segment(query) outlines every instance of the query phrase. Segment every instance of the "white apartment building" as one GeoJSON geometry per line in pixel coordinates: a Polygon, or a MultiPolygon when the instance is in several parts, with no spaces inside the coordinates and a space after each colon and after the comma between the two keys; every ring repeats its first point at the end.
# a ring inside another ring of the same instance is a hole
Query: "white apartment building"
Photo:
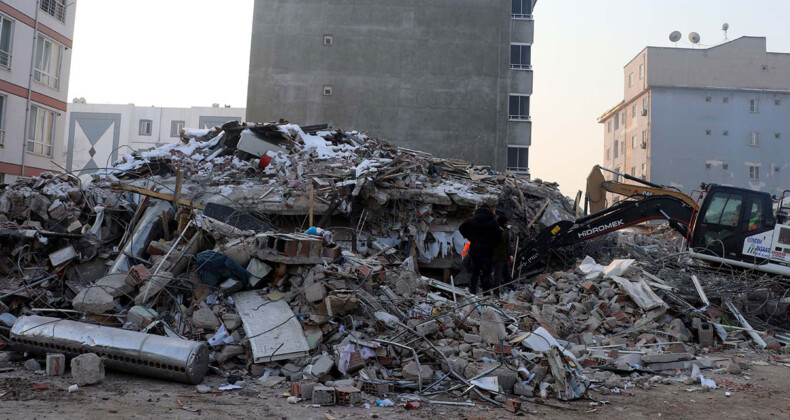
{"type": "Polygon", "coordinates": [[[604,126],[603,166],[660,184],[675,187],[687,194],[699,189],[701,183],[714,183],[748,188],[778,195],[790,187],[790,67],[790,54],[767,52],[765,37],[742,37],[717,46],[702,48],[646,47],[624,67],[624,99],[598,119],[604,126]]]}
{"type": "Polygon", "coordinates": [[[62,162],[64,155],[61,141],[66,125],[67,96],[76,5],[75,0],[67,4],[64,0],[0,0],[0,183],[13,181],[18,175],[34,176],[46,171],[57,171],[61,170],[51,161],[62,162]]]}
{"type": "Polygon", "coordinates": [[[149,149],[178,141],[181,128],[209,128],[222,125],[232,120],[242,122],[246,112],[245,108],[220,107],[217,103],[210,107],[175,108],[106,104],[90,104],[76,98],[74,103],[69,103],[65,118],[67,128],[61,137],[65,158],[63,165],[68,171],[81,175],[107,167],[121,156],[130,152],[149,149]]]}

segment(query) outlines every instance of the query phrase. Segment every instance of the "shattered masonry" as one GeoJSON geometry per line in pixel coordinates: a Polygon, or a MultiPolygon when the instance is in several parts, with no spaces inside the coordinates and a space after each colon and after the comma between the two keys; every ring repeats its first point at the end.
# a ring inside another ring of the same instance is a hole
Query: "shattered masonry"
{"type": "Polygon", "coordinates": [[[466,241],[457,228],[483,204],[508,217],[523,243],[547,225],[574,218],[574,205],[553,184],[528,180],[394,146],[361,133],[281,123],[248,125],[233,123],[207,130],[182,130],[182,143],[124,156],[107,171],[91,175],[45,174],[0,187],[0,349],[8,355],[0,363],[21,358],[35,371],[45,360],[47,375],[64,375],[68,358],[73,382],[85,387],[103,381],[104,367],[198,385],[208,375],[251,377],[246,386],[284,388],[293,396],[323,405],[388,404],[405,394],[412,408],[423,402],[466,405],[488,404],[528,413],[530,402],[549,399],[571,400],[627,389],[629,383],[707,382],[699,370],[737,363],[713,351],[785,351],[789,337],[783,327],[790,304],[778,279],[719,271],[686,259],[679,251],[682,239],[661,228],[650,234],[628,231],[555,252],[545,273],[514,273],[515,280],[491,296],[469,294],[460,258],[466,241]]]}

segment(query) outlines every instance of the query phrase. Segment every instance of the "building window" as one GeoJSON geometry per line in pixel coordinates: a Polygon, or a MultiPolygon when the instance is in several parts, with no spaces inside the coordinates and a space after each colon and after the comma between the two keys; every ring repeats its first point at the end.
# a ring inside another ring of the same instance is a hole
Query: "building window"
{"type": "Polygon", "coordinates": [[[636,177],[636,168],[637,167],[633,166],[631,168],[630,174],[632,177],[636,177]]]}
{"type": "Polygon", "coordinates": [[[181,133],[181,128],[182,130],[185,126],[185,121],[171,121],[171,124],[170,137],[180,137],[181,133]]]}
{"type": "Polygon", "coordinates": [[[0,147],[4,147],[5,127],[5,119],[6,109],[7,97],[3,95],[0,95],[0,147]]]}
{"type": "Polygon", "coordinates": [[[140,120],[139,125],[139,135],[142,136],[151,136],[152,134],[152,120],[140,120]]]}
{"type": "Polygon", "coordinates": [[[711,135],[712,131],[713,130],[707,129],[706,131],[706,135],[711,135]]]}
{"type": "Polygon", "coordinates": [[[636,135],[632,135],[632,149],[636,149],[637,147],[637,137],[636,135]]]}
{"type": "Polygon", "coordinates": [[[626,112],[624,111],[620,113],[620,122],[623,127],[625,127],[626,119],[626,112]]]}
{"type": "Polygon", "coordinates": [[[723,136],[728,136],[729,133],[728,130],[724,130],[723,132],[723,136]]]}
{"type": "Polygon", "coordinates": [[[608,162],[611,158],[611,150],[610,148],[606,148],[606,159],[608,162]]]}
{"type": "Polygon", "coordinates": [[[780,167],[774,167],[774,171],[775,173],[779,173],[780,171],[780,167]]]}
{"type": "Polygon", "coordinates": [[[614,119],[614,129],[617,130],[619,129],[619,119],[617,114],[615,114],[614,119]]]}
{"type": "Polygon", "coordinates": [[[621,142],[621,153],[624,157],[625,156],[626,150],[626,142],[625,140],[621,142]]]}
{"type": "Polygon", "coordinates": [[[722,163],[722,169],[724,170],[728,170],[728,164],[724,163],[723,165],[722,163]]]}
{"type": "Polygon", "coordinates": [[[707,95],[705,99],[706,101],[707,102],[711,102],[712,100],[712,96],[708,95],[708,97],[707,95]]]}
{"type": "Polygon", "coordinates": [[[751,132],[750,135],[750,141],[749,145],[754,147],[758,147],[760,145],[759,132],[751,132]]]}
{"type": "Polygon", "coordinates": [[[759,104],[757,100],[758,99],[751,99],[749,105],[749,112],[752,113],[758,113],[759,111],[759,104]]]}
{"type": "Polygon", "coordinates": [[[528,19],[532,17],[533,0],[512,0],[512,11],[511,16],[515,19],[528,19]]]}
{"type": "Polygon", "coordinates": [[[641,175],[644,180],[647,174],[647,165],[646,163],[642,163],[641,166],[641,175]]]}
{"type": "Polygon", "coordinates": [[[712,165],[711,163],[706,163],[705,166],[706,169],[711,169],[712,165]]]}
{"type": "MultiPolygon", "coordinates": [[[[642,101],[642,107],[643,111],[646,111],[648,108],[648,98],[649,97],[645,96],[642,101]]],[[[646,113],[645,114],[646,116],[646,113]]]]}
{"type": "Polygon", "coordinates": [[[40,9],[61,22],[65,22],[65,0],[41,0],[40,5],[40,9]]]}
{"type": "Polygon", "coordinates": [[[611,132],[612,128],[612,122],[611,120],[607,122],[607,132],[611,132]]]}
{"type": "Polygon", "coordinates": [[[618,158],[619,152],[619,142],[618,140],[614,140],[614,157],[615,159],[618,158]]]}
{"type": "Polygon", "coordinates": [[[0,67],[10,69],[11,63],[11,57],[13,34],[13,21],[10,20],[0,15],[0,67]]]}
{"type": "Polygon", "coordinates": [[[322,91],[324,96],[331,96],[333,93],[333,89],[332,85],[324,85],[322,91]]]}
{"type": "Polygon", "coordinates": [[[781,99],[775,99],[775,105],[781,105],[781,99]]]}
{"type": "Polygon", "coordinates": [[[56,89],[59,89],[59,82],[61,59],[63,46],[39,34],[36,40],[36,53],[34,63],[34,80],[38,82],[56,89]]]}
{"type": "Polygon", "coordinates": [[[754,165],[750,165],[749,168],[749,179],[752,180],[759,180],[759,166],[754,165]]]}
{"type": "Polygon", "coordinates": [[[516,172],[528,172],[528,152],[529,148],[525,146],[508,146],[508,170],[516,172]]]}
{"type": "Polygon", "coordinates": [[[530,120],[529,111],[529,103],[530,97],[527,95],[515,95],[511,94],[509,97],[509,120],[530,120]]]}
{"type": "Polygon", "coordinates": [[[632,118],[635,118],[636,116],[636,112],[637,106],[635,103],[632,107],[632,118]]]}
{"type": "Polygon", "coordinates": [[[639,69],[639,78],[641,81],[644,77],[644,64],[640,64],[639,69]]]}
{"type": "Polygon", "coordinates": [[[722,101],[724,102],[722,103],[728,103],[729,101],[729,97],[725,97],[727,96],[723,97],[722,101]]]}
{"type": "Polygon", "coordinates": [[[781,137],[781,134],[778,132],[775,133],[775,138],[778,139],[781,137]]]}
{"type": "Polygon", "coordinates": [[[643,130],[642,132],[641,147],[642,149],[646,149],[647,147],[647,130],[643,130]]]}
{"type": "Polygon", "coordinates": [[[768,65],[762,65],[761,68],[763,72],[768,71],[768,67],[769,69],[768,65]]]}
{"type": "Polygon", "coordinates": [[[30,116],[28,128],[27,143],[27,152],[48,156],[52,156],[53,141],[55,129],[55,113],[37,106],[31,106],[30,116]]]}
{"type": "Polygon", "coordinates": [[[633,73],[629,73],[628,78],[628,87],[632,87],[633,85],[633,73]]]}
{"type": "Polygon", "coordinates": [[[330,34],[325,34],[323,37],[323,45],[325,46],[329,46],[333,45],[333,36],[330,34]]]}
{"type": "Polygon", "coordinates": [[[510,60],[510,69],[516,69],[525,70],[531,68],[531,46],[523,44],[511,44],[510,51],[511,51],[510,60]]]}

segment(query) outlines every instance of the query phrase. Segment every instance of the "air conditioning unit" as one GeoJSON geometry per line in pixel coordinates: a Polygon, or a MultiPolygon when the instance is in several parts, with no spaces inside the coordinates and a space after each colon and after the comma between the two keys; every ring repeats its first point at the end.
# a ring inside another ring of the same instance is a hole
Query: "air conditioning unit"
{"type": "Polygon", "coordinates": [[[646,149],[647,148],[647,144],[646,142],[642,142],[640,145],[641,150],[642,149],[646,149]]]}
{"type": "Polygon", "coordinates": [[[648,114],[648,110],[646,109],[642,109],[641,114],[643,116],[647,116],[648,114]]]}

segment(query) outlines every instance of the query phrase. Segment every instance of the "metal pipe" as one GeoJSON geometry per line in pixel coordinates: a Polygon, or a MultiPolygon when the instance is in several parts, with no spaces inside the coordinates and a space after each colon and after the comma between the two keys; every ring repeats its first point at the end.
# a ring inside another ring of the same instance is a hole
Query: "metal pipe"
{"type": "Polygon", "coordinates": [[[169,380],[193,384],[201,383],[208,369],[209,351],[206,343],[172,338],[109,327],[41,316],[24,316],[19,318],[12,328],[10,336],[14,350],[38,353],[56,352],[65,354],[69,357],[87,353],[94,353],[103,358],[106,367],[135,374],[151,376],[169,380]]]}

